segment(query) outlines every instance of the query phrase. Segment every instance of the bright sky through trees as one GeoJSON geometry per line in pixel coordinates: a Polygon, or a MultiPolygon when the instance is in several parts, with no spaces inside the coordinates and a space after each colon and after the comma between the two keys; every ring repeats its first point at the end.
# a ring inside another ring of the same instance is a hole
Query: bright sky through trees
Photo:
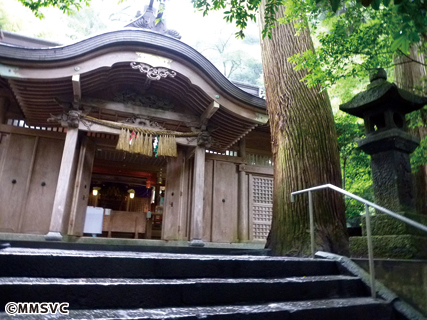
{"type": "MultiPolygon", "coordinates": [[[[19,33],[32,37],[38,37],[64,44],[68,44],[92,35],[122,28],[136,17],[138,11],[143,12],[150,0],[125,0],[121,3],[117,0],[91,0],[89,8],[85,6],[74,15],[68,16],[62,13],[59,9],[51,8],[42,9],[45,18],[41,20],[35,17],[29,9],[24,7],[17,0],[0,0],[0,22],[2,29],[19,33]]],[[[224,60],[226,58],[229,70],[234,62],[229,59],[250,59],[248,66],[254,66],[254,61],[261,65],[258,28],[256,24],[252,23],[248,26],[247,39],[242,41],[235,38],[234,34],[237,30],[234,25],[226,23],[221,12],[212,13],[204,17],[201,12],[196,12],[190,0],[167,0],[164,17],[168,28],[177,30],[182,36],[181,40],[198,50],[216,65],[220,71],[224,73],[224,60]],[[226,53],[223,57],[217,50],[217,45],[228,39],[226,53]],[[241,51],[238,55],[236,51],[241,51]]],[[[256,81],[251,82],[262,84],[262,76],[256,81]]],[[[239,75],[235,73],[234,77],[239,81],[239,75]]],[[[246,78],[244,76],[240,75],[241,80],[246,78]]]]}

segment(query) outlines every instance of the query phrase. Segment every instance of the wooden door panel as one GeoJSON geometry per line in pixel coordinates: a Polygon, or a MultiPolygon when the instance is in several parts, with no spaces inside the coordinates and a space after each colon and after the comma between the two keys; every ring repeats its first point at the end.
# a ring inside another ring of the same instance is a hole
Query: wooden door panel
{"type": "Polygon", "coordinates": [[[49,227],[58,178],[61,161],[64,142],[56,139],[43,138],[39,138],[30,183],[28,190],[27,200],[23,214],[20,232],[26,233],[45,234],[49,231],[49,227]]]}
{"type": "Polygon", "coordinates": [[[184,164],[185,164],[185,154],[183,150],[178,150],[178,157],[169,159],[167,165],[167,176],[165,188],[165,193],[164,212],[162,228],[162,238],[166,240],[180,240],[179,220],[180,222],[181,220],[183,212],[182,211],[183,192],[182,192],[184,164]]]}
{"type": "Polygon", "coordinates": [[[33,159],[34,148],[36,141],[36,137],[23,135],[14,134],[10,136],[7,151],[3,155],[3,161],[0,174],[0,232],[18,232],[23,206],[25,202],[29,176],[33,159]]]}
{"type": "Polygon", "coordinates": [[[238,194],[237,196],[238,177],[236,165],[230,162],[216,161],[214,172],[214,185],[212,219],[212,242],[236,242],[238,239],[237,231],[238,215],[238,194]]]}

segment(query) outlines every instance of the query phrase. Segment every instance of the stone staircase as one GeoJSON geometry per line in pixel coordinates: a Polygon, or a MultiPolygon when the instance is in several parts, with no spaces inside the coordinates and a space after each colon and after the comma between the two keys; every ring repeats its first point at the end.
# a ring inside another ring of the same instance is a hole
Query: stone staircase
{"type": "Polygon", "coordinates": [[[20,248],[11,247],[0,250],[0,319],[195,319],[290,319],[295,320],[350,319],[406,319],[395,311],[390,303],[384,300],[370,298],[368,289],[359,278],[350,274],[337,262],[332,260],[240,255],[214,255],[70,250],[20,248]],[[10,316],[5,313],[5,304],[12,302],[68,302],[70,314],[66,315],[20,315],[10,316]]]}

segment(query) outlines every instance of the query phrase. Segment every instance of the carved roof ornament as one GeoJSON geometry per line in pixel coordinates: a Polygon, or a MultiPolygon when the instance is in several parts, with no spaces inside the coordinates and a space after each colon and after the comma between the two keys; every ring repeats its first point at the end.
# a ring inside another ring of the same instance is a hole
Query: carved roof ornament
{"type": "Polygon", "coordinates": [[[153,94],[142,94],[136,93],[130,90],[126,90],[115,93],[113,101],[125,104],[129,104],[137,106],[145,107],[149,108],[162,110],[169,111],[173,110],[175,106],[169,99],[157,96],[153,94]]]}
{"type": "Polygon", "coordinates": [[[119,123],[128,124],[146,129],[153,129],[161,131],[161,130],[165,130],[167,129],[161,126],[156,122],[152,121],[148,119],[137,116],[133,116],[124,120],[119,122],[119,123]]]}
{"type": "Polygon", "coordinates": [[[201,131],[197,138],[197,145],[202,147],[209,148],[212,146],[213,142],[212,136],[211,136],[209,132],[205,130],[206,131],[201,131]]]}
{"type": "Polygon", "coordinates": [[[150,0],[150,2],[144,14],[139,16],[133,21],[124,27],[131,27],[143,29],[147,29],[153,31],[170,36],[177,39],[181,39],[181,35],[175,30],[167,29],[166,24],[163,18],[163,15],[165,11],[165,5],[164,0],[160,2],[158,11],[157,16],[154,15],[154,11],[153,4],[154,0],[150,0]]]}
{"type": "Polygon", "coordinates": [[[81,114],[82,114],[81,111],[73,110],[69,110],[69,111],[55,116],[55,115],[50,114],[50,118],[47,119],[47,122],[59,123],[62,127],[78,128],[79,126],[79,122],[81,114]]]}
{"type": "Polygon", "coordinates": [[[139,69],[141,73],[143,73],[147,75],[148,79],[153,80],[160,80],[160,79],[168,77],[168,76],[172,78],[176,76],[176,72],[172,70],[166,68],[160,67],[153,67],[147,64],[143,63],[131,62],[130,64],[133,69],[139,69]]]}

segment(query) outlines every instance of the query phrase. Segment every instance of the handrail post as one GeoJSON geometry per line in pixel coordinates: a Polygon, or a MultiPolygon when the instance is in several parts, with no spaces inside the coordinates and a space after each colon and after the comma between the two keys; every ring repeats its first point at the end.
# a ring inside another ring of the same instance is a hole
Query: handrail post
{"type": "Polygon", "coordinates": [[[312,192],[310,191],[308,192],[309,202],[309,210],[310,228],[311,246],[311,255],[313,259],[315,256],[315,246],[314,227],[314,220],[313,207],[312,192]]]}
{"type": "Polygon", "coordinates": [[[375,277],[375,271],[373,257],[373,248],[372,241],[371,226],[371,222],[368,204],[365,204],[366,229],[367,231],[368,252],[369,264],[370,281],[371,287],[371,295],[374,300],[376,298],[375,277]]]}
{"type": "Polygon", "coordinates": [[[315,191],[329,188],[358,201],[365,204],[367,238],[368,246],[369,268],[370,276],[371,294],[373,299],[376,299],[375,274],[375,270],[373,256],[372,234],[369,207],[371,207],[386,214],[421,230],[427,232],[427,226],[417,222],[367,200],[353,194],[331,184],[326,184],[292,192],[291,193],[291,202],[294,202],[296,195],[308,193],[309,199],[310,234],[311,238],[311,255],[314,259],[315,251],[314,224],[313,207],[312,192],[315,191]]]}

